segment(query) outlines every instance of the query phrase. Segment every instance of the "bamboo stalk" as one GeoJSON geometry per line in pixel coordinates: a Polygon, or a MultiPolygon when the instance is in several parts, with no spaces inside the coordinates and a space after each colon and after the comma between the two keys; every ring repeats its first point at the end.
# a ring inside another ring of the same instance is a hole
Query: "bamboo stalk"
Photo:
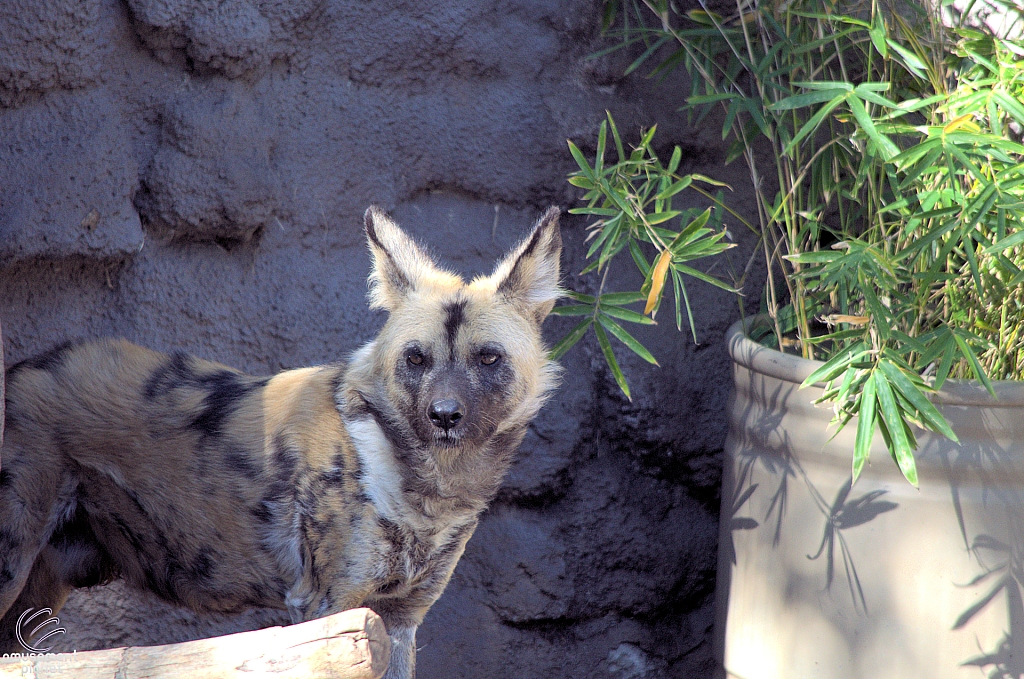
{"type": "Polygon", "coordinates": [[[183,677],[194,679],[379,679],[387,668],[390,652],[390,640],[379,616],[369,609],[360,607],[316,620],[285,627],[277,627],[176,644],[147,647],[127,647],[95,651],[41,655],[0,660],[0,679],[21,679],[25,677],[44,679],[71,677],[78,679],[167,679],[183,677]]]}

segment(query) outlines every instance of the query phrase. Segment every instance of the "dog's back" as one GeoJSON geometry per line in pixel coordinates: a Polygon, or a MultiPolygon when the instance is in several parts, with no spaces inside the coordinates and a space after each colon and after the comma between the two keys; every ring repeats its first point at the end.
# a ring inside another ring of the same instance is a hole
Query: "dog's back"
{"type": "MultiPolygon", "coordinates": [[[[85,572],[97,581],[115,574],[170,601],[198,610],[238,610],[252,605],[281,606],[290,585],[282,576],[282,562],[294,569],[297,556],[291,553],[281,506],[292,504],[301,466],[344,464],[353,456],[333,400],[342,369],[339,365],[290,371],[271,379],[251,377],[214,363],[179,354],[167,356],[122,341],[108,340],[62,347],[12,367],[8,374],[7,435],[0,481],[0,610],[7,610],[12,594],[24,587],[25,564],[46,542],[54,567],[64,573],[85,572]]],[[[341,476],[334,480],[343,494],[358,495],[356,479],[341,476]]],[[[53,595],[29,604],[59,606],[53,595]]],[[[344,540],[346,522],[339,522],[337,539],[344,540]]],[[[54,575],[40,572],[29,578],[52,580],[54,575]]],[[[21,612],[14,606],[7,617],[21,612]]]]}

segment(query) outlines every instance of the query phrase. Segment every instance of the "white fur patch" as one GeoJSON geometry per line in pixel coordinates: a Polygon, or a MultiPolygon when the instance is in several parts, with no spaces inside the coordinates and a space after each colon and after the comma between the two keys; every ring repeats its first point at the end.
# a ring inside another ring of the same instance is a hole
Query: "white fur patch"
{"type": "Polygon", "coordinates": [[[363,474],[360,482],[364,490],[371,500],[378,514],[393,521],[399,521],[409,512],[402,497],[402,477],[389,442],[381,429],[370,416],[346,422],[346,427],[352,440],[363,469],[363,474]]]}
{"type": "MultiPolygon", "coordinates": [[[[432,518],[425,516],[407,503],[402,492],[403,477],[389,441],[371,416],[344,421],[361,463],[363,471],[360,483],[364,491],[370,499],[378,515],[412,530],[419,539],[424,541],[433,549],[447,542],[455,531],[476,518],[472,513],[456,514],[432,518]]],[[[407,565],[407,572],[411,572],[411,566],[407,565]]]]}

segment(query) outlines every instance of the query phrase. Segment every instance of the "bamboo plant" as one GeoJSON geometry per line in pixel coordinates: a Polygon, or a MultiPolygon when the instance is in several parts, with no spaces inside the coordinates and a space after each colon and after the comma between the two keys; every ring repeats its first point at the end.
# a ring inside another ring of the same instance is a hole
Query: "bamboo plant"
{"type": "MultiPolygon", "coordinates": [[[[666,0],[606,2],[605,28],[617,41],[609,50],[640,44],[644,49],[628,70],[648,68],[654,78],[682,65],[692,84],[682,104],[696,122],[719,112],[729,162],[743,158],[757,196],[758,216],[754,228],[768,269],[762,305],[769,323],[750,328],[753,340],[825,362],[804,384],[826,383],[822,401],[832,405],[837,430],[859,416],[851,473],[856,481],[877,431],[908,481],[917,485],[914,425],[957,439],[928,396],[950,378],[976,378],[993,394],[992,379],[1024,379],[1024,42],[970,24],[970,12],[955,14],[946,0],[873,0],[861,3],[838,0],[741,0],[727,13],[703,5],[685,13],[666,0]],[[765,144],[772,150],[769,164],[755,150],[765,144]]],[[[720,226],[726,206],[709,178],[677,175],[678,158],[663,167],[651,151],[652,129],[627,159],[615,133],[619,162],[603,166],[603,124],[594,165],[570,142],[570,149],[581,169],[569,181],[588,190],[588,206],[574,211],[596,215],[592,270],[599,271],[624,248],[647,278],[637,293],[603,293],[558,312],[571,315],[587,304],[601,347],[621,387],[627,388],[601,324],[602,300],[610,296],[619,304],[647,300],[644,312],[618,318],[645,323],[667,293],[689,312],[684,276],[690,275],[722,287],[741,287],[746,281],[724,282],[686,264],[694,255],[712,256],[727,248],[720,226]],[[664,199],[692,187],[713,198],[713,209],[699,215],[671,210],[664,199]],[[691,249],[681,253],[676,246],[699,232],[691,249]]],[[[581,323],[556,349],[562,352],[589,328],[581,323]]],[[[622,330],[625,345],[653,362],[653,357],[622,330]]]]}

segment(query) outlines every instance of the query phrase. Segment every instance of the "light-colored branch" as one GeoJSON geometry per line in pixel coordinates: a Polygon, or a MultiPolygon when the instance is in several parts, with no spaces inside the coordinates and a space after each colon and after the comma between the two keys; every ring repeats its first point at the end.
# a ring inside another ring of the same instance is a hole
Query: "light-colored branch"
{"type": "Polygon", "coordinates": [[[0,679],[20,679],[25,676],[40,679],[68,678],[83,679],[293,679],[379,679],[386,669],[390,653],[390,641],[381,618],[368,608],[346,611],[320,619],[286,627],[276,627],[213,638],[162,646],[117,648],[107,650],[0,659],[0,679]]]}

